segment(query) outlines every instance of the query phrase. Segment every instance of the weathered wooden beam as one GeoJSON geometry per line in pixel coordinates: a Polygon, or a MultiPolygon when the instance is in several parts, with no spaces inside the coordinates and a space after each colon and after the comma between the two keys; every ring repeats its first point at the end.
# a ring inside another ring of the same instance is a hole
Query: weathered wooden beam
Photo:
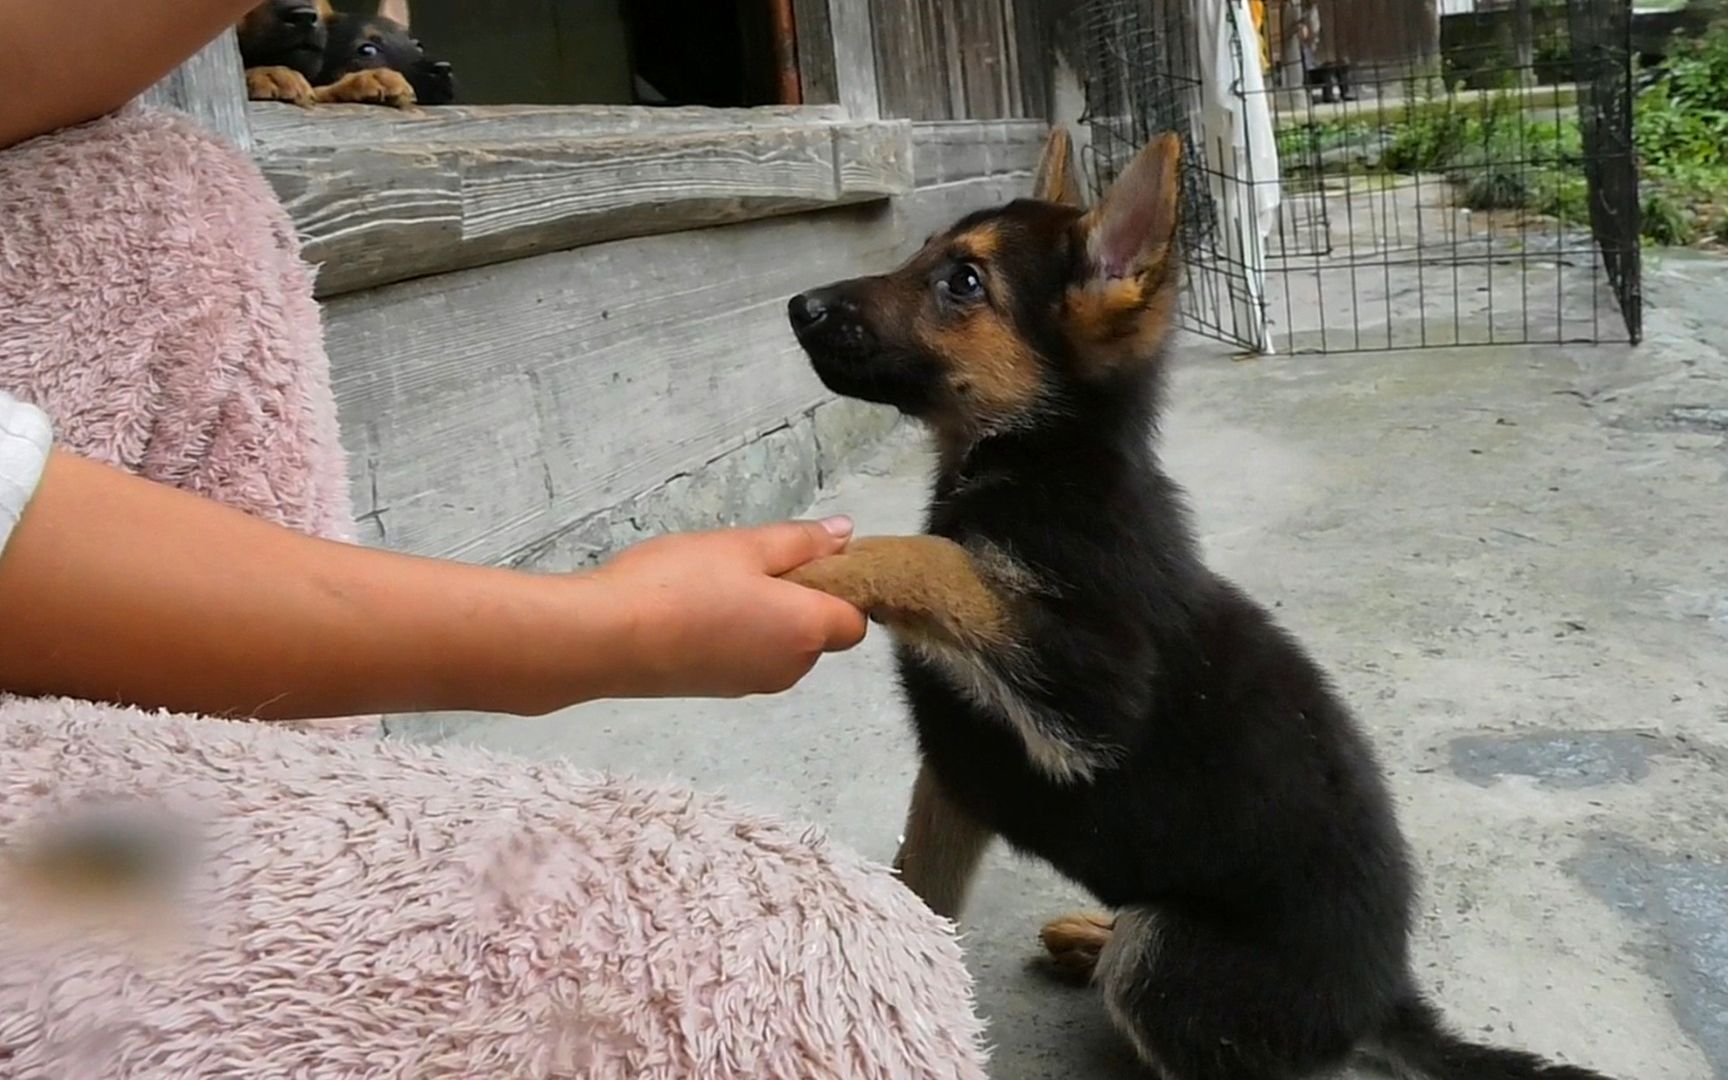
{"type": "Polygon", "coordinates": [[[875,119],[883,116],[879,91],[875,41],[871,15],[871,0],[828,0],[835,73],[839,101],[849,117],[860,120],[875,119]]]}
{"type": "Polygon", "coordinates": [[[139,100],[146,105],[175,109],[187,114],[242,149],[250,150],[253,145],[246,105],[246,93],[241,61],[234,34],[230,31],[219,37],[143,94],[139,100]]]}
{"type": "Polygon", "coordinates": [[[915,183],[921,187],[991,176],[1030,176],[1036,167],[1049,129],[1043,120],[989,120],[985,121],[936,121],[913,124],[915,183]]]}
{"type": "Polygon", "coordinates": [[[528,139],[503,143],[385,143],[369,147],[310,148],[265,154],[259,163],[298,226],[308,260],[322,264],[317,286],[321,296],[581,246],[880,199],[912,190],[913,178],[910,124],[871,122],[555,139],[528,139]]]}
{"type": "Polygon", "coordinates": [[[256,145],[261,153],[320,147],[375,147],[385,144],[501,143],[517,140],[636,134],[664,134],[832,123],[847,119],[840,106],[729,108],[580,105],[446,106],[402,111],[362,105],[325,105],[312,110],[276,103],[252,103],[249,113],[256,145]]]}

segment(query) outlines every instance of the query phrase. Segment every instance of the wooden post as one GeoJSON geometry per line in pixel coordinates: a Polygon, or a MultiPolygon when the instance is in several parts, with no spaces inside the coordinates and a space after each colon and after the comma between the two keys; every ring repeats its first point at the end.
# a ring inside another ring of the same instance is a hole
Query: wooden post
{"type": "Polygon", "coordinates": [[[251,151],[252,143],[247,108],[245,82],[235,34],[229,30],[139,97],[147,105],[176,109],[187,114],[244,150],[251,151]]]}
{"type": "Polygon", "coordinates": [[[798,58],[803,104],[841,104],[852,119],[869,120],[881,118],[870,0],[791,0],[797,35],[798,58]]]}

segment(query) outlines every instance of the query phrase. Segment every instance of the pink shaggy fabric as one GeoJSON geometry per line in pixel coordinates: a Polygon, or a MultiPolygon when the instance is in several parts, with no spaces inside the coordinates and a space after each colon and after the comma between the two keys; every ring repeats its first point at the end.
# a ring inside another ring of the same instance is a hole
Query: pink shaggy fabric
{"type": "MultiPolygon", "coordinates": [[[[319,312],[291,223],[252,161],[183,118],[141,109],[134,109],[0,152],[0,388],[43,408],[54,421],[60,446],[314,535],[349,540],[355,531],[319,312]]],[[[373,719],[327,725],[352,734],[378,731],[373,719]]]]}
{"type": "Polygon", "coordinates": [[[67,902],[30,905],[27,889],[0,890],[0,1072],[1,1077],[541,1077],[980,1078],[985,1074],[969,980],[949,929],[885,872],[825,842],[694,795],[480,753],[323,739],[259,726],[153,716],[74,703],[0,700],[0,850],[22,853],[82,809],[119,801],[129,822],[177,820],[193,858],[161,861],[164,878],[178,870],[176,920],[152,922],[153,936],[90,931],[67,902]]]}

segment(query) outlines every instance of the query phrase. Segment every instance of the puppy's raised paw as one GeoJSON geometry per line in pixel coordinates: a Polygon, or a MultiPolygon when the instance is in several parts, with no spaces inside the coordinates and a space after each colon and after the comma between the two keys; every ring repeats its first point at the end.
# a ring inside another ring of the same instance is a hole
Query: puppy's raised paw
{"type": "Polygon", "coordinates": [[[373,68],[349,73],[330,85],[318,87],[314,94],[319,103],[347,103],[383,105],[400,109],[411,109],[416,103],[416,95],[412,86],[404,76],[396,71],[384,68],[373,68]]]}
{"type": "Polygon", "coordinates": [[[1101,952],[1110,939],[1115,921],[1114,916],[1093,912],[1078,912],[1061,916],[1046,923],[1040,932],[1040,937],[1055,971],[1064,978],[1079,982],[1089,981],[1097,965],[1101,952]]]}
{"type": "Polygon", "coordinates": [[[283,66],[264,66],[246,69],[245,76],[249,100],[258,101],[277,101],[290,103],[304,107],[311,107],[315,101],[315,93],[309,82],[299,71],[283,66]]]}
{"type": "Polygon", "coordinates": [[[1008,637],[1006,602],[994,583],[983,575],[967,550],[950,540],[928,535],[892,537],[858,538],[841,554],[812,562],[787,575],[788,580],[840,597],[904,635],[914,635],[968,647],[999,643],[1008,637]]]}

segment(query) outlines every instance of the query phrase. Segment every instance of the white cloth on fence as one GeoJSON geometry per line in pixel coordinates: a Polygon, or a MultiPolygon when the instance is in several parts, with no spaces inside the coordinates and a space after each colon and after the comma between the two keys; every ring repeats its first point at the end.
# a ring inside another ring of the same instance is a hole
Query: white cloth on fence
{"type": "Polygon", "coordinates": [[[1225,328],[1263,353],[1273,351],[1265,303],[1265,252],[1267,238],[1276,225],[1281,198],[1281,182],[1273,122],[1254,36],[1257,32],[1244,0],[1196,0],[1194,7],[1202,81],[1198,131],[1206,161],[1209,190],[1218,214],[1219,240],[1234,327],[1225,328]]]}

